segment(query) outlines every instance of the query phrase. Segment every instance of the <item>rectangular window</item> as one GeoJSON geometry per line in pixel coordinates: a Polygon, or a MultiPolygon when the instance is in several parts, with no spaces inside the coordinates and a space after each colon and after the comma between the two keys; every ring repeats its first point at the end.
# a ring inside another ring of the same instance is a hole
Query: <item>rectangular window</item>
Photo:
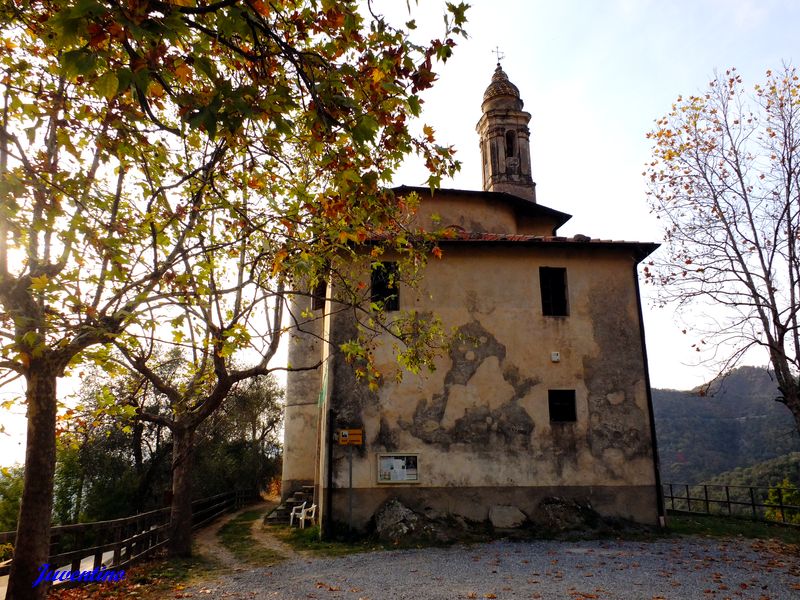
{"type": "Polygon", "coordinates": [[[317,283],[312,291],[312,299],[311,306],[312,310],[318,310],[324,308],[327,291],[327,283],[324,279],[317,283]]]}
{"type": "Polygon", "coordinates": [[[372,264],[371,281],[371,301],[381,305],[385,311],[395,311],[399,310],[399,294],[398,285],[399,279],[397,262],[380,262],[372,264]]]}
{"type": "Polygon", "coordinates": [[[577,422],[575,390],[548,390],[548,399],[550,419],[551,422],[577,422]]]}
{"type": "Polygon", "coordinates": [[[540,284],[543,316],[568,316],[567,288],[566,268],[548,267],[539,267],[540,284]]]}

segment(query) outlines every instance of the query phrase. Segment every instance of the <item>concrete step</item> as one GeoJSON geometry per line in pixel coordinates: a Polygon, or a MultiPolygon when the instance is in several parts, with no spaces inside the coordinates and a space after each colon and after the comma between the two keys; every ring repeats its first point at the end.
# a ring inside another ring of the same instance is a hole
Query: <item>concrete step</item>
{"type": "Polygon", "coordinates": [[[296,490],[290,493],[288,497],[271,513],[265,518],[265,523],[270,524],[288,524],[291,511],[296,507],[305,503],[307,508],[313,504],[314,494],[314,486],[302,486],[301,490],[296,490]]]}

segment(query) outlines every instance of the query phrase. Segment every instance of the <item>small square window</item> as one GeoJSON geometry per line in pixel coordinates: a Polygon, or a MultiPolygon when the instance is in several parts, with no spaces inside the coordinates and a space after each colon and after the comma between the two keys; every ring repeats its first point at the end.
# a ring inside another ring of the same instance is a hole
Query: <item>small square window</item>
{"type": "Polygon", "coordinates": [[[371,302],[382,305],[383,309],[387,311],[395,311],[399,310],[399,292],[398,288],[399,274],[398,267],[396,262],[384,262],[380,263],[373,263],[371,275],[371,302]]]}
{"type": "Polygon", "coordinates": [[[575,390],[548,390],[548,399],[550,419],[551,422],[577,422],[575,390]]]}
{"type": "Polygon", "coordinates": [[[568,316],[568,310],[566,269],[555,267],[540,267],[539,271],[542,307],[542,313],[546,316],[568,316]]]}

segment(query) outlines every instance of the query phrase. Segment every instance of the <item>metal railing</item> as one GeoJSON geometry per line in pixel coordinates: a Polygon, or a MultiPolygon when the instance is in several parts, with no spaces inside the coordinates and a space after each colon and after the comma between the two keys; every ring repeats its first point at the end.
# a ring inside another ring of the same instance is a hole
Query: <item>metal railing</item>
{"type": "Polygon", "coordinates": [[[752,486],[663,483],[664,504],[668,510],[678,513],[686,513],[728,516],[796,526],[800,525],[800,506],[789,503],[784,491],[781,487],[773,488],[752,486]],[[773,498],[769,498],[771,488],[773,492],[773,498]]]}
{"type": "MultiPolygon", "coordinates": [[[[169,543],[170,508],[168,507],[118,519],[69,525],[55,526],[51,528],[49,564],[60,566],[69,564],[71,571],[93,570],[102,567],[125,567],[150,555],[169,543]],[[91,568],[80,565],[91,558],[91,568]]],[[[205,526],[226,512],[244,506],[256,497],[255,491],[247,490],[237,490],[197,500],[192,503],[193,530],[205,526]]],[[[0,544],[15,543],[16,532],[0,532],[0,544]]],[[[9,574],[12,560],[0,563],[0,576],[9,574]]]]}

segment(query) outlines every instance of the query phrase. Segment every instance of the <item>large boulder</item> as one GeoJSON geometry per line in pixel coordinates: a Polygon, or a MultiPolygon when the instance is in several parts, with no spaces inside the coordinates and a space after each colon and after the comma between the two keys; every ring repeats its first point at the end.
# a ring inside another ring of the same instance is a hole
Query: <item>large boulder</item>
{"type": "Polygon", "coordinates": [[[374,516],[376,532],[379,538],[384,541],[397,542],[404,538],[417,534],[421,528],[422,522],[419,515],[404,505],[398,499],[391,499],[379,508],[374,516]]]}
{"type": "Polygon", "coordinates": [[[523,525],[527,520],[526,515],[515,506],[507,505],[493,505],[489,511],[489,519],[492,525],[496,529],[515,529],[523,525]]]}
{"type": "Polygon", "coordinates": [[[542,500],[535,512],[531,515],[531,519],[536,529],[549,533],[557,533],[576,530],[590,530],[596,528],[601,521],[599,514],[588,503],[582,504],[574,500],[556,497],[549,497],[542,500]]]}

